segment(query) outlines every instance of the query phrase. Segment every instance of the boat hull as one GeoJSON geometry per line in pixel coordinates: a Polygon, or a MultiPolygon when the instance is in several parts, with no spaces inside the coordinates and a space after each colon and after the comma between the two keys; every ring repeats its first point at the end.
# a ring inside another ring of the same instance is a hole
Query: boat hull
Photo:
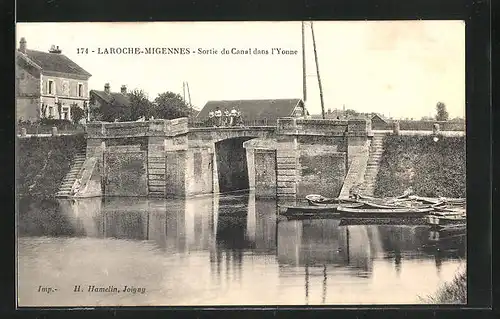
{"type": "Polygon", "coordinates": [[[432,208],[419,209],[405,208],[351,208],[340,205],[337,209],[340,213],[341,217],[371,218],[402,218],[419,217],[423,217],[431,212],[432,208]]]}
{"type": "Polygon", "coordinates": [[[426,223],[431,226],[438,227],[446,227],[458,225],[464,225],[466,222],[466,217],[460,216],[442,216],[435,214],[430,214],[426,216],[426,223]]]}

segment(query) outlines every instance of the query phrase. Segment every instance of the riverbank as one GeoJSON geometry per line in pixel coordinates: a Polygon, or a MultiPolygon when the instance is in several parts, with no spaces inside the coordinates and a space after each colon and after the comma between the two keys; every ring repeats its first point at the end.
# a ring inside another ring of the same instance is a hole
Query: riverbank
{"type": "Polygon", "coordinates": [[[427,303],[440,304],[467,304],[467,276],[465,268],[458,271],[453,280],[444,284],[437,290],[435,294],[422,299],[427,303]]]}
{"type": "Polygon", "coordinates": [[[450,197],[466,197],[466,161],[465,136],[440,136],[438,141],[434,141],[432,136],[415,136],[387,135],[383,140],[384,150],[382,155],[378,174],[376,179],[374,195],[378,197],[398,196],[406,189],[411,186],[415,194],[422,196],[437,197],[441,196],[450,197]]]}
{"type": "Polygon", "coordinates": [[[27,196],[43,198],[53,198],[66,174],[69,172],[73,158],[79,150],[85,147],[86,143],[85,136],[82,134],[50,137],[40,137],[18,138],[16,144],[17,174],[17,192],[18,196],[27,196]]]}

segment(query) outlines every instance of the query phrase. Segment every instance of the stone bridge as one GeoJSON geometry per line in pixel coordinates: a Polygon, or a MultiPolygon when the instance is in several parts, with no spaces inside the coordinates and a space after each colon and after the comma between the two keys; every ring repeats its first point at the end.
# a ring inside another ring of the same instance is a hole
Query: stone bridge
{"type": "Polygon", "coordinates": [[[87,141],[86,160],[78,177],[82,186],[75,196],[80,197],[105,196],[140,196],[185,197],[250,189],[255,191],[256,197],[285,198],[293,199],[311,193],[320,193],[326,196],[338,196],[354,159],[368,159],[371,124],[369,120],[316,120],[293,118],[279,118],[276,126],[211,128],[189,128],[187,118],[170,120],[154,120],[145,122],[91,123],[87,124],[87,141]]]}

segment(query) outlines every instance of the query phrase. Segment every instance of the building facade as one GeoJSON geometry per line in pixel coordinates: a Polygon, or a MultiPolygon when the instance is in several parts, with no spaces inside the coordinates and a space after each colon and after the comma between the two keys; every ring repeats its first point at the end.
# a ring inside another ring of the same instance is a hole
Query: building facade
{"type": "Polygon", "coordinates": [[[77,106],[85,110],[88,105],[89,98],[88,83],[91,74],[64,55],[58,47],[53,47],[47,52],[28,50],[26,40],[21,37],[19,48],[16,54],[16,112],[18,121],[37,121],[43,118],[64,119],[71,120],[71,106],[77,106]]]}

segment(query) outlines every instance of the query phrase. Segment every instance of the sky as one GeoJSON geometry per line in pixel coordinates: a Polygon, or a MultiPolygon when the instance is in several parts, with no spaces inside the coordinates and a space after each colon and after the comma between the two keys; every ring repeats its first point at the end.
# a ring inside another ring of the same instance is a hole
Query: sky
{"type": "MultiPolygon", "coordinates": [[[[153,100],[160,92],[171,91],[183,95],[183,81],[188,82],[192,105],[200,109],[210,100],[303,98],[302,69],[301,22],[124,22],[102,23],[91,22],[73,23],[17,23],[16,28],[16,48],[22,36],[26,39],[28,49],[46,51],[53,45],[59,46],[63,53],[93,75],[89,80],[90,89],[103,90],[104,84],[109,82],[112,91],[119,91],[123,84],[130,90],[142,88],[153,100]],[[138,54],[98,54],[106,49],[125,47],[144,48],[155,47],[164,48],[217,49],[217,54],[156,55],[138,54]],[[223,49],[269,50],[269,54],[220,54],[223,49]],[[270,54],[273,47],[298,52],[290,55],[270,54]],[[87,54],[77,51],[88,48],[87,54]]],[[[377,112],[393,118],[420,118],[424,116],[434,116],[436,103],[440,101],[446,104],[450,117],[465,117],[465,21],[416,21],[319,21],[313,23],[325,109],[353,109],[359,112],[377,112]]],[[[312,114],[321,114],[320,95],[313,48],[310,23],[305,23],[305,34],[307,89],[306,106],[312,114]]]]}

